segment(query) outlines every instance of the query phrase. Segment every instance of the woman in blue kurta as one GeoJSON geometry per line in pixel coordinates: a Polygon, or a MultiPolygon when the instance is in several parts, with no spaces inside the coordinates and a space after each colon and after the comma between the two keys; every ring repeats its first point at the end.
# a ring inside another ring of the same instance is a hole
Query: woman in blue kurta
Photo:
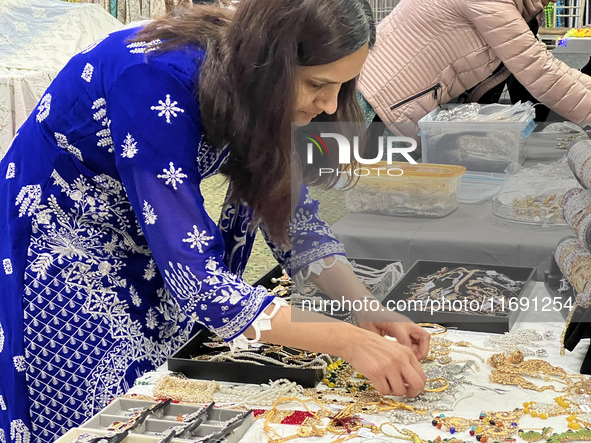
{"type": "MultiPolygon", "coordinates": [[[[388,328],[375,322],[362,332],[376,337],[374,350],[401,365],[399,387],[377,357],[373,362],[355,345],[370,336],[352,334],[353,325],[298,325],[289,323],[289,307],[284,307],[262,288],[248,285],[240,278],[259,227],[281,264],[295,273],[314,262],[344,254],[343,247],[317,215],[317,204],[303,185],[296,211],[300,216],[289,226],[293,236],[305,231],[300,254],[292,253],[282,237],[290,217],[272,212],[261,201],[281,211],[280,201],[290,195],[275,195],[269,187],[286,179],[275,172],[289,173],[289,147],[274,157],[274,145],[266,146],[267,158],[259,164],[251,156],[256,140],[248,140],[244,129],[215,129],[219,121],[229,124],[231,112],[259,115],[261,109],[245,109],[253,82],[220,81],[221,89],[233,83],[237,90],[226,94],[226,116],[218,112],[225,107],[217,100],[208,100],[201,83],[213,80],[202,72],[224,62],[236,72],[241,57],[249,53],[248,43],[266,51],[261,57],[278,57],[278,42],[299,52],[290,58],[311,69],[354,56],[353,63],[336,65],[350,73],[338,80],[311,90],[312,101],[293,100],[295,84],[285,102],[297,107],[278,117],[283,121],[309,122],[316,114],[335,114],[333,103],[353,103],[354,83],[373,36],[365,0],[312,1],[244,0],[236,14],[207,5],[148,26],[138,36],[160,35],[164,38],[137,38],[138,28],[116,32],[72,58],[45,93],[35,111],[20,129],[0,167],[0,261],[0,442],[50,442],[104,407],[112,398],[125,392],[139,375],[158,366],[203,325],[228,341],[252,337],[256,322],[273,310],[272,330],[261,333],[263,339],[346,356],[373,378],[381,392],[417,393],[425,382],[413,352],[373,334],[388,328]],[[200,181],[221,172],[230,178],[230,192],[217,224],[205,213],[200,181]],[[339,58],[318,63],[313,52],[326,51],[333,37],[342,38],[339,58]],[[201,34],[174,47],[165,46],[188,29],[187,23],[201,34]],[[223,47],[240,41],[242,46],[225,59],[223,47]],[[272,28],[282,18],[294,33],[272,28]],[[323,337],[332,334],[340,347],[331,346],[323,337]],[[321,104],[322,91],[336,100],[321,104]],[[309,43],[319,31],[325,40],[309,43]],[[337,23],[328,27],[323,20],[337,18],[337,23]],[[339,96],[347,83],[348,97],[339,96]],[[267,39],[260,35],[268,27],[267,39]]],[[[420,357],[428,340],[418,326],[406,325],[389,330],[420,357]]],[[[259,68],[261,60],[250,59],[244,66],[259,68]]]]}

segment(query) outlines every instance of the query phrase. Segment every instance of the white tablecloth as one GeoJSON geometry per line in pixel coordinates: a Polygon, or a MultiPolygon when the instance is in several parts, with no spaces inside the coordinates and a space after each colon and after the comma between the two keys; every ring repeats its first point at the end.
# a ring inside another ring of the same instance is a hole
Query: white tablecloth
{"type": "MultiPolygon", "coordinates": [[[[460,401],[454,411],[444,412],[448,416],[457,416],[476,419],[481,411],[508,411],[522,406],[524,401],[533,401],[554,403],[554,398],[561,395],[551,390],[540,392],[531,391],[512,386],[490,385],[488,379],[491,368],[473,356],[454,352],[451,357],[455,360],[473,359],[477,361],[481,368],[479,372],[466,372],[468,380],[476,384],[505,388],[510,392],[502,395],[472,387],[466,388],[474,391],[474,396],[460,401]]],[[[566,352],[565,356],[560,357],[559,346],[560,336],[564,326],[564,321],[560,313],[555,311],[547,312],[522,312],[513,329],[533,328],[541,333],[548,330],[554,333],[554,339],[539,342],[547,351],[549,355],[545,360],[554,365],[560,366],[570,373],[579,373],[580,366],[589,346],[589,339],[584,339],[573,352],[566,352]]],[[[524,416],[519,423],[522,428],[540,428],[544,426],[553,426],[555,432],[563,432],[567,430],[566,416],[553,417],[546,420],[524,416]]],[[[439,435],[443,438],[449,438],[452,434],[439,432],[428,420],[417,424],[403,426],[416,432],[424,439],[433,439],[439,435]]],[[[482,345],[488,334],[454,330],[449,330],[445,337],[454,341],[463,340],[482,345]]],[[[262,429],[264,420],[257,420],[241,440],[240,443],[249,443],[268,442],[262,429]]],[[[542,306],[542,299],[549,296],[543,284],[538,282],[529,298],[538,298],[538,306],[542,306]]],[[[272,425],[282,436],[294,435],[298,426],[282,425],[272,425]]],[[[365,419],[377,425],[387,421],[386,415],[366,415],[365,419]]],[[[129,392],[150,395],[152,387],[148,386],[135,386],[129,392]]],[[[321,442],[330,442],[335,438],[332,434],[322,438],[304,439],[300,441],[321,442]]],[[[468,432],[453,435],[457,438],[476,442],[475,438],[470,437],[468,432]]],[[[468,349],[484,358],[490,357],[493,353],[472,349],[468,349]]],[[[398,440],[378,435],[377,438],[387,442],[394,442],[398,440]]],[[[285,406],[286,409],[302,409],[295,403],[285,406]]],[[[364,441],[361,437],[349,440],[354,443],[364,441]]],[[[536,379],[532,379],[536,385],[541,386],[544,382],[536,379]]],[[[561,389],[561,384],[553,382],[557,389],[561,389]]],[[[160,370],[166,371],[166,364],[160,370]]]]}
{"type": "Polygon", "coordinates": [[[97,4],[77,4],[67,3],[60,0],[0,0],[0,159],[4,155],[18,129],[35,107],[45,90],[53,79],[71,57],[100,38],[124,26],[97,4]]]}

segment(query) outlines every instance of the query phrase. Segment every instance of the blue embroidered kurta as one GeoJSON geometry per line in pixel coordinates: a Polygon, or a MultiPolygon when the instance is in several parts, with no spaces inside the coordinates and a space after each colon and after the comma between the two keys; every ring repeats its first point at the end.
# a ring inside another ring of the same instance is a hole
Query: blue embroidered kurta
{"type": "MultiPolygon", "coordinates": [[[[224,206],[218,225],[205,212],[199,182],[218,172],[230,150],[214,150],[205,142],[196,95],[198,72],[206,52],[196,47],[151,56],[154,42],[128,43],[135,29],[116,32],[73,57],[44,94],[38,106],[19,131],[6,157],[0,163],[0,358],[0,442],[52,441],[105,406],[112,398],[125,392],[139,375],[158,366],[189,338],[194,328],[206,327],[229,341],[244,332],[272,299],[264,288],[247,285],[240,277],[249,256],[258,226],[247,206],[224,206]]],[[[293,272],[322,257],[344,253],[343,247],[318,217],[317,204],[304,186],[291,231],[298,239],[298,254],[276,248],[262,229],[277,259],[293,272]]]]}

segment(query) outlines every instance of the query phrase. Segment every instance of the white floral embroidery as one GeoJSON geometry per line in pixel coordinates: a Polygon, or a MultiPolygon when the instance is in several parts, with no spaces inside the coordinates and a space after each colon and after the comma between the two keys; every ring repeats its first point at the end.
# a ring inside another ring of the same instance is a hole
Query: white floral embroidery
{"type": "Polygon", "coordinates": [[[155,261],[151,258],[146,267],[144,271],[144,273],[143,278],[148,281],[149,281],[156,276],[156,266],[155,261]]]}
{"type": "Polygon", "coordinates": [[[133,304],[138,307],[141,305],[141,300],[137,291],[134,286],[130,285],[129,289],[132,301],[133,304]]]}
{"type": "MultiPolygon", "coordinates": [[[[4,333],[1,323],[0,326],[0,353],[2,352],[4,345],[4,339],[5,341],[4,333]]],[[[1,394],[0,397],[0,407],[3,403],[3,400],[1,394]]],[[[4,407],[3,409],[5,409],[4,407]]]]}
{"type": "Polygon", "coordinates": [[[78,160],[83,161],[83,159],[80,150],[72,145],[70,145],[65,135],[56,132],[54,135],[57,145],[62,149],[74,155],[78,160]]]}
{"type": "Polygon", "coordinates": [[[18,372],[24,372],[26,369],[26,364],[24,356],[20,355],[13,357],[13,360],[15,368],[18,372]]]}
{"type": "Polygon", "coordinates": [[[5,434],[3,429],[0,429],[0,443],[6,443],[6,439],[5,434]]]}
{"type": "Polygon", "coordinates": [[[155,310],[153,308],[149,308],[149,309],[146,315],[146,327],[150,329],[154,329],[158,324],[155,310]]]}
{"type": "Polygon", "coordinates": [[[7,410],[7,409],[4,399],[2,395],[0,395],[0,409],[3,410],[7,410]]]}
{"type": "Polygon", "coordinates": [[[90,177],[80,176],[72,181],[66,181],[54,170],[52,180],[71,201],[71,210],[64,211],[64,205],[51,194],[39,207],[33,219],[27,266],[25,270],[24,311],[25,348],[27,355],[28,370],[42,383],[29,393],[32,414],[51,422],[53,411],[40,413],[57,392],[64,397],[63,404],[82,405],[75,413],[87,418],[101,409],[112,399],[127,391],[126,377],[139,357],[153,366],[158,366],[187,340],[192,324],[183,319],[178,302],[169,298],[165,292],[147,284],[142,289],[151,300],[158,296],[161,312],[153,309],[154,321],[164,326],[158,333],[167,338],[160,341],[143,325],[143,315],[136,320],[131,318],[131,312],[140,300],[124,276],[126,260],[130,255],[146,264],[152,257],[144,240],[135,236],[134,224],[136,220],[121,182],[105,175],[90,177]],[[51,381],[61,370],[72,375],[70,384],[57,387],[51,381]],[[51,322],[57,317],[65,325],[57,329],[51,322]],[[62,311],[50,312],[52,304],[59,306],[62,311]],[[45,326],[50,326],[40,334],[36,333],[45,326]],[[177,331],[171,336],[166,336],[170,331],[177,331]]]}
{"type": "Polygon", "coordinates": [[[147,42],[135,42],[125,46],[130,49],[130,53],[136,54],[149,52],[155,50],[160,43],[163,43],[158,39],[147,42]]]}
{"type": "Polygon", "coordinates": [[[147,225],[154,224],[155,224],[156,220],[157,220],[157,216],[154,212],[153,208],[146,202],[148,201],[144,201],[143,212],[145,222],[147,225]]]}
{"type": "Polygon", "coordinates": [[[193,226],[194,232],[189,232],[187,233],[189,237],[181,240],[184,242],[191,243],[190,247],[193,248],[197,247],[200,253],[203,253],[203,246],[209,246],[208,240],[215,238],[212,236],[207,236],[205,229],[200,233],[197,226],[195,225],[193,226]]]}
{"type": "MultiPolygon", "coordinates": [[[[227,317],[229,320],[219,327],[208,323],[207,327],[222,338],[230,338],[235,336],[254,320],[260,311],[262,303],[268,296],[266,289],[261,286],[254,289],[248,285],[237,275],[230,272],[224,267],[219,265],[215,258],[209,257],[206,262],[205,270],[209,276],[204,279],[198,279],[187,265],[169,263],[169,269],[164,269],[165,281],[178,299],[187,301],[184,306],[186,312],[197,309],[201,303],[207,300],[213,300],[217,303],[234,302],[241,307],[238,313],[233,313],[234,317],[227,317]],[[209,289],[202,288],[204,283],[211,285],[209,289]]],[[[200,322],[199,317],[193,313],[192,318],[200,322]]],[[[211,322],[210,317],[204,317],[202,321],[211,322]]],[[[229,316],[228,311],[223,311],[225,316],[229,316]]]]}
{"type": "Polygon", "coordinates": [[[38,107],[38,112],[36,118],[37,122],[42,122],[48,116],[50,112],[51,98],[51,94],[47,93],[42,98],[40,103],[38,107]]]}
{"type": "Polygon", "coordinates": [[[111,136],[110,125],[111,121],[107,118],[106,101],[104,98],[99,98],[93,102],[92,110],[97,110],[93,115],[93,119],[98,122],[100,121],[104,129],[100,130],[96,132],[96,136],[99,137],[99,141],[97,142],[97,146],[102,147],[107,147],[109,153],[114,152],[114,144],[111,136]]]}
{"type": "Polygon", "coordinates": [[[138,151],[137,146],[136,148],[137,143],[132,136],[128,133],[122,145],[123,149],[123,151],[121,154],[122,157],[133,158],[138,151]]]}
{"type": "Polygon", "coordinates": [[[80,53],[84,54],[89,52],[92,50],[100,43],[108,37],[108,35],[97,40],[86,48],[80,53]]]}
{"type": "Polygon", "coordinates": [[[30,443],[30,432],[28,428],[22,420],[18,419],[11,422],[11,441],[14,443],[30,443]]]}
{"type": "Polygon", "coordinates": [[[158,117],[165,115],[167,123],[171,123],[170,118],[171,115],[177,118],[177,112],[184,113],[184,110],[176,106],[178,102],[176,101],[171,102],[169,93],[166,96],[166,101],[159,100],[159,106],[151,106],[151,110],[156,110],[160,111],[158,117]]]}
{"type": "Polygon", "coordinates": [[[6,275],[9,275],[13,273],[13,269],[11,261],[9,258],[5,258],[4,260],[3,258],[3,263],[4,271],[6,275]]]}
{"type": "Polygon", "coordinates": [[[40,202],[42,190],[40,185],[27,185],[22,188],[17,196],[15,205],[21,205],[19,211],[19,218],[25,215],[32,216],[37,208],[40,202]]]}
{"type": "Polygon", "coordinates": [[[89,63],[88,62],[85,66],[81,75],[82,79],[83,79],[87,82],[89,82],[91,81],[94,69],[94,67],[89,63]]]}
{"type": "MultiPolygon", "coordinates": [[[[100,98],[96,100],[93,103],[92,109],[98,109],[106,106],[106,101],[104,98],[100,98]]],[[[96,117],[95,120],[98,120],[96,117]]],[[[106,115],[106,110],[105,113],[106,115]]]]}
{"type": "Polygon", "coordinates": [[[170,170],[163,169],[164,174],[158,174],[157,177],[159,178],[166,179],[165,185],[171,184],[176,191],[177,187],[176,185],[178,181],[179,185],[183,183],[183,178],[187,178],[188,176],[181,172],[182,168],[175,169],[173,162],[169,163],[170,170]]]}
{"type": "Polygon", "coordinates": [[[164,320],[158,327],[159,331],[159,338],[167,338],[175,336],[179,330],[178,321],[185,321],[186,316],[177,301],[173,299],[170,293],[167,289],[163,288],[157,292],[158,297],[161,301],[158,307],[156,307],[156,311],[159,312],[164,320]]]}
{"type": "Polygon", "coordinates": [[[13,162],[9,163],[7,168],[6,179],[10,179],[15,178],[15,164],[16,163],[13,162]]]}

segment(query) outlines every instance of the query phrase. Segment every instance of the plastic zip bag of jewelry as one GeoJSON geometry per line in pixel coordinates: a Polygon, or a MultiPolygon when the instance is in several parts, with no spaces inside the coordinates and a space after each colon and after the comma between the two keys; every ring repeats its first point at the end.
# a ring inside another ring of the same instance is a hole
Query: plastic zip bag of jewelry
{"type": "Polygon", "coordinates": [[[464,104],[448,109],[441,109],[436,114],[430,115],[428,121],[455,122],[493,121],[519,121],[524,113],[529,113],[533,108],[533,104],[529,101],[523,103],[519,102],[513,105],[501,105],[497,104],[481,105],[477,103],[472,103],[464,104]]]}
{"type": "Polygon", "coordinates": [[[510,175],[502,189],[493,199],[493,214],[500,218],[511,221],[545,226],[550,225],[565,225],[565,220],[562,213],[561,204],[566,193],[573,188],[580,188],[579,183],[573,175],[565,157],[560,160],[546,165],[538,165],[528,168],[521,168],[515,173],[510,175]]]}
{"type": "Polygon", "coordinates": [[[541,131],[536,134],[536,145],[541,147],[546,146],[553,147],[557,149],[567,149],[582,139],[588,139],[588,136],[585,130],[580,126],[571,122],[566,121],[564,122],[557,122],[549,124],[541,131]]]}

